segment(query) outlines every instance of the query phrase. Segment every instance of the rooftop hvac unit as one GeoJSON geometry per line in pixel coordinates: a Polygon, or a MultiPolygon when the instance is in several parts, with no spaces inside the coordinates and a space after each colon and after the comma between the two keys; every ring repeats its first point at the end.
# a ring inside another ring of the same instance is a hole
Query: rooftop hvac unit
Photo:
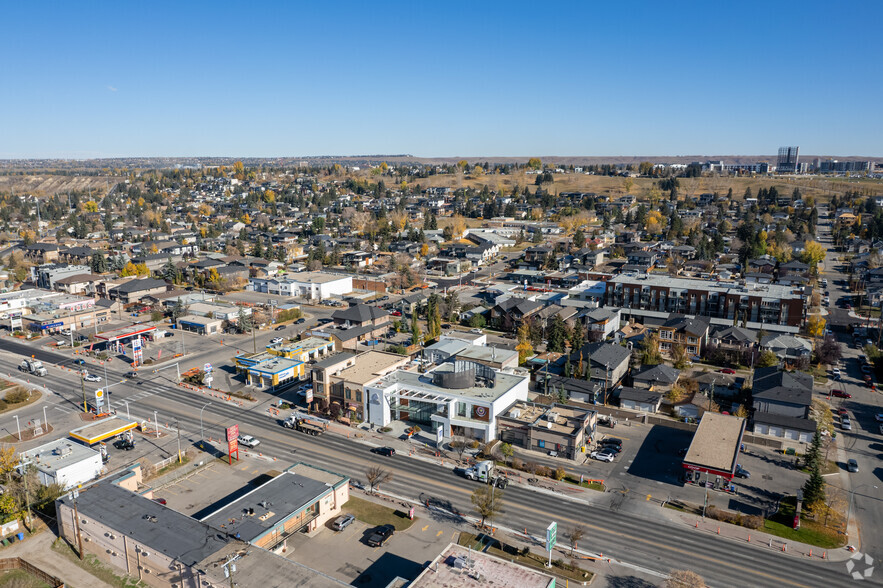
{"type": "Polygon", "coordinates": [[[509,414],[510,418],[518,419],[521,415],[521,410],[519,409],[512,409],[509,414]]]}

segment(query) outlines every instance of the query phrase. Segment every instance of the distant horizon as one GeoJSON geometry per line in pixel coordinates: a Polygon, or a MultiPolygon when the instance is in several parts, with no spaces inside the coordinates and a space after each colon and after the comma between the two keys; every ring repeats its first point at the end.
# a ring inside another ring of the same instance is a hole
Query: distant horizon
{"type": "MultiPolygon", "coordinates": [[[[450,155],[428,156],[409,154],[374,153],[370,154],[332,154],[310,155],[306,154],[284,155],[128,155],[85,157],[69,156],[45,157],[5,157],[0,153],[0,162],[49,161],[92,161],[133,159],[156,160],[218,159],[233,160],[268,160],[273,159],[294,160],[298,159],[319,160],[375,159],[424,161],[445,160],[489,161],[498,162],[526,160],[533,158],[538,158],[543,161],[577,160],[582,159],[605,160],[625,160],[648,161],[667,159],[725,160],[729,158],[742,159],[777,159],[777,154],[694,154],[660,155],[546,155],[539,154],[525,155],[450,155]]],[[[799,155],[801,160],[820,158],[872,160],[883,160],[883,156],[861,155],[810,154],[799,155]]]]}

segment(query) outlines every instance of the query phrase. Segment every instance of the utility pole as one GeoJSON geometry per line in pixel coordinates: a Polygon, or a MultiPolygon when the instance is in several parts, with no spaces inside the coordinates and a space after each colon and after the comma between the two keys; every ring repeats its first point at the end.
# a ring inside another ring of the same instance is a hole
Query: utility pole
{"type": "Polygon", "coordinates": [[[183,459],[182,460],[181,445],[181,439],[179,421],[177,417],[176,418],[175,423],[176,421],[177,437],[178,459],[179,463],[182,463],[183,459]]]}
{"type": "Polygon", "coordinates": [[[256,343],[255,326],[254,312],[252,312],[251,319],[252,324],[253,346],[253,350],[255,354],[256,352],[256,343]]]}
{"type": "MultiPolygon", "coordinates": [[[[86,392],[85,388],[84,377],[81,368],[80,372],[81,380],[81,384],[83,399],[83,409],[84,413],[88,412],[87,405],[86,392]]],[[[105,386],[107,383],[105,380],[105,386]]]]}
{"type": "Polygon", "coordinates": [[[81,560],[84,559],[83,543],[78,512],[77,500],[79,493],[75,488],[70,495],[73,501],[75,521],[75,531],[77,536],[78,546],[78,553],[81,560]]]}

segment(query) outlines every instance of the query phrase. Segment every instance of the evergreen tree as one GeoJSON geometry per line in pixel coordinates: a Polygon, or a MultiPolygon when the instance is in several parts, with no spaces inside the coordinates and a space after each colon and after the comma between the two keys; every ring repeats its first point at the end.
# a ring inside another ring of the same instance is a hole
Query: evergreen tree
{"type": "Polygon", "coordinates": [[[580,249],[584,246],[586,239],[584,234],[581,228],[578,228],[575,232],[573,238],[573,244],[575,248],[580,249]]]}
{"type": "Polygon", "coordinates": [[[90,264],[90,268],[93,274],[100,274],[104,273],[108,271],[108,263],[103,253],[99,252],[95,252],[92,256],[90,264]]]}
{"type": "Polygon", "coordinates": [[[556,315],[549,329],[547,349],[552,352],[561,353],[565,352],[565,346],[568,334],[566,325],[560,316],[556,315]]]}
{"type": "Polygon", "coordinates": [[[571,352],[576,352],[581,349],[585,342],[585,335],[583,327],[580,322],[576,322],[573,328],[571,329],[569,341],[570,342],[571,352]]]}
{"type": "Polygon", "coordinates": [[[177,269],[173,261],[171,255],[167,261],[164,265],[161,271],[161,274],[164,279],[171,282],[174,282],[177,276],[177,269]]]}

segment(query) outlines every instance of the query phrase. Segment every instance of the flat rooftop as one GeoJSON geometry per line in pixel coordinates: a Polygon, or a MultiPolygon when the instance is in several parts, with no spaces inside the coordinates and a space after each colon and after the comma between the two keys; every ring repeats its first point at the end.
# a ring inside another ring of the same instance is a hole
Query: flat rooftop
{"type": "Polygon", "coordinates": [[[368,351],[355,357],[355,365],[341,371],[337,376],[348,381],[359,385],[363,385],[373,380],[399,365],[406,365],[409,358],[398,354],[376,351],[368,351]]]}
{"type": "Polygon", "coordinates": [[[203,326],[215,323],[221,322],[221,319],[217,319],[210,316],[188,315],[184,315],[177,319],[179,323],[193,324],[198,325],[203,325],[203,326]]]}
{"type": "Polygon", "coordinates": [[[314,504],[333,489],[331,484],[298,474],[287,470],[271,480],[202,519],[203,522],[251,543],[284,521],[314,504]]]}
{"type": "Polygon", "coordinates": [[[326,368],[343,363],[356,357],[356,353],[347,352],[345,351],[329,356],[318,361],[313,364],[313,367],[320,368],[326,368]]]}
{"type": "Polygon", "coordinates": [[[556,585],[555,578],[544,573],[480,552],[472,550],[452,543],[409,585],[413,588],[462,588],[494,586],[496,588],[548,588],[556,585]],[[465,566],[457,567],[456,562],[462,562],[465,566]]]}
{"type": "Polygon", "coordinates": [[[509,408],[501,417],[555,432],[570,435],[578,433],[589,413],[594,412],[588,409],[579,409],[558,404],[550,406],[519,401],[509,408]]]}
{"type": "Polygon", "coordinates": [[[334,274],[322,272],[299,272],[301,273],[296,273],[279,280],[280,282],[321,284],[340,280],[351,279],[353,276],[346,275],[334,274]]]}
{"type": "Polygon", "coordinates": [[[271,356],[272,359],[269,359],[248,367],[249,371],[256,372],[268,373],[272,374],[284,371],[298,366],[304,364],[301,361],[277,356],[271,356]]]}
{"type": "Polygon", "coordinates": [[[518,351],[498,348],[491,346],[468,345],[468,346],[456,354],[458,358],[483,362],[495,362],[502,363],[507,361],[518,355],[518,351]]]}
{"type": "Polygon", "coordinates": [[[490,402],[494,401],[507,393],[522,382],[528,379],[527,376],[520,376],[503,372],[495,372],[495,386],[491,388],[483,385],[476,385],[466,388],[445,388],[434,384],[432,373],[439,371],[453,371],[455,366],[451,363],[445,363],[432,370],[421,374],[417,372],[402,370],[397,370],[385,376],[376,385],[382,389],[397,383],[399,389],[410,389],[448,396],[466,397],[481,401],[490,402]]]}
{"type": "Polygon", "coordinates": [[[705,412],[699,424],[684,460],[685,464],[690,464],[705,468],[726,472],[733,472],[742,440],[745,424],[745,419],[729,415],[725,415],[709,412],[705,412]]]}
{"type": "Polygon", "coordinates": [[[649,286],[665,287],[684,290],[693,289],[703,290],[725,294],[780,299],[800,299],[802,294],[794,291],[799,289],[792,286],[773,284],[757,284],[751,283],[744,285],[733,282],[728,282],[652,275],[648,276],[641,274],[619,274],[608,280],[607,284],[639,284],[649,286]]]}
{"type": "Polygon", "coordinates": [[[123,338],[155,331],[157,327],[144,324],[134,324],[101,332],[96,335],[96,338],[107,341],[114,341],[123,338]]]}
{"type": "Polygon", "coordinates": [[[100,456],[99,452],[81,444],[64,439],[59,439],[27,451],[22,454],[24,460],[31,460],[36,467],[45,472],[54,472],[76,464],[88,459],[100,456]]]}
{"type": "Polygon", "coordinates": [[[126,419],[120,416],[111,416],[78,428],[71,430],[69,435],[89,445],[96,443],[135,428],[138,426],[137,421],[126,419]]]}

